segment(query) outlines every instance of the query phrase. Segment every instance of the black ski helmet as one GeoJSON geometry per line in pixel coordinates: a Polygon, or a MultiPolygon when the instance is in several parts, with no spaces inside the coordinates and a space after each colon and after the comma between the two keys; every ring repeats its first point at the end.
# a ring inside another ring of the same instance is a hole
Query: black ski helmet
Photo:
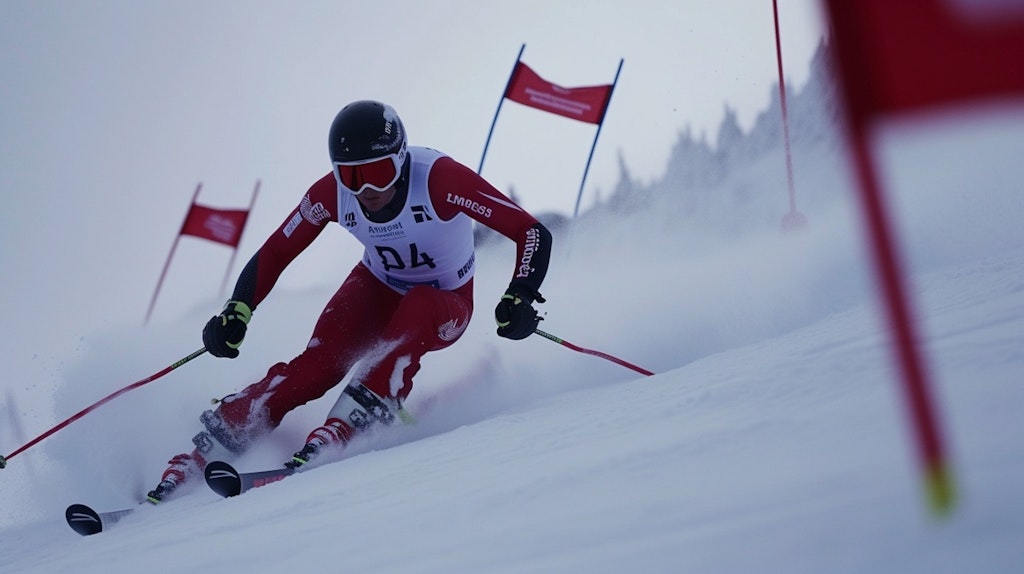
{"type": "Polygon", "coordinates": [[[338,112],[332,123],[329,134],[329,152],[332,162],[352,162],[382,157],[397,153],[403,166],[406,158],[407,138],[404,127],[396,111],[389,105],[374,100],[363,100],[348,104],[338,112]]]}

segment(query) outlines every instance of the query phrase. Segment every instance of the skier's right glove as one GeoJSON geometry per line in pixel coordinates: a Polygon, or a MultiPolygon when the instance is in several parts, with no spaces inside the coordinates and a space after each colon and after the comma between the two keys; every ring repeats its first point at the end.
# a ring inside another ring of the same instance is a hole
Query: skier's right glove
{"type": "Polygon", "coordinates": [[[540,294],[525,286],[513,283],[506,291],[495,308],[495,318],[498,326],[497,334],[502,337],[516,340],[520,340],[532,335],[542,319],[532,305],[535,300],[541,303],[546,302],[540,294]]]}
{"type": "Polygon", "coordinates": [[[223,311],[209,320],[203,330],[203,342],[208,352],[212,355],[217,357],[236,358],[239,354],[239,347],[243,341],[252,312],[246,303],[239,301],[228,301],[223,311]]]}

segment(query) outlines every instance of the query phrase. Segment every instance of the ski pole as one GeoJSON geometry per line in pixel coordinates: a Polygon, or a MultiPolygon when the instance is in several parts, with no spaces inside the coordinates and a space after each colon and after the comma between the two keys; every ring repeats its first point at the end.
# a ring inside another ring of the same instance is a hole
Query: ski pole
{"type": "Polygon", "coordinates": [[[535,329],[535,333],[539,335],[575,351],[599,357],[611,361],[645,375],[652,377],[655,373],[613,356],[599,351],[584,348],[580,347],[551,334],[539,329],[535,329]]]}
{"type": "Polygon", "coordinates": [[[104,404],[125,393],[149,383],[163,376],[206,352],[205,347],[194,352],[156,373],[123,388],[105,397],[55,426],[5,457],[0,454],[0,469],[6,468],[7,460],[28,449],[104,404]]]}

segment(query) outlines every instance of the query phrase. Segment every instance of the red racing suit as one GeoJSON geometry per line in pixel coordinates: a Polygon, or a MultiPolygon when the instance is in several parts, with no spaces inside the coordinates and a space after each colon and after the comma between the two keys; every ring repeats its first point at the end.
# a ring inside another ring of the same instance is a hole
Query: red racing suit
{"type": "Polygon", "coordinates": [[[549,262],[551,235],[542,224],[466,166],[432,149],[412,146],[389,213],[364,213],[354,195],[338,184],[330,172],[314,183],[282,225],[269,237],[245,267],[236,284],[232,299],[247,303],[254,311],[269,293],[286,267],[332,223],[338,223],[364,243],[364,256],[325,306],[305,350],[291,361],[272,365],[263,379],[224,399],[215,413],[230,430],[236,451],[278,426],[287,412],[321,396],[340,383],[358,361],[363,360],[350,385],[359,383],[385,400],[400,402],[409,394],[423,354],[450,346],[462,335],[472,315],[475,262],[472,226],[474,220],[515,241],[517,250],[511,281],[537,296],[549,262]]]}

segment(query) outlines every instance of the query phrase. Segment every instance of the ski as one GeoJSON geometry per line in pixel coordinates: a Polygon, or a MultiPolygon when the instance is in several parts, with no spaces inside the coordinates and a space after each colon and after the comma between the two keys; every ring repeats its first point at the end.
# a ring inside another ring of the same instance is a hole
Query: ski
{"type": "Polygon", "coordinates": [[[133,512],[135,508],[106,512],[98,512],[85,504],[72,504],[66,510],[65,516],[69,527],[82,536],[90,536],[101,532],[107,527],[112,525],[133,512]]]}
{"type": "Polygon", "coordinates": [[[297,469],[286,467],[272,470],[244,473],[238,471],[228,463],[220,461],[213,461],[208,463],[204,472],[206,483],[213,491],[225,498],[239,495],[251,489],[282,480],[295,473],[297,469]]]}

